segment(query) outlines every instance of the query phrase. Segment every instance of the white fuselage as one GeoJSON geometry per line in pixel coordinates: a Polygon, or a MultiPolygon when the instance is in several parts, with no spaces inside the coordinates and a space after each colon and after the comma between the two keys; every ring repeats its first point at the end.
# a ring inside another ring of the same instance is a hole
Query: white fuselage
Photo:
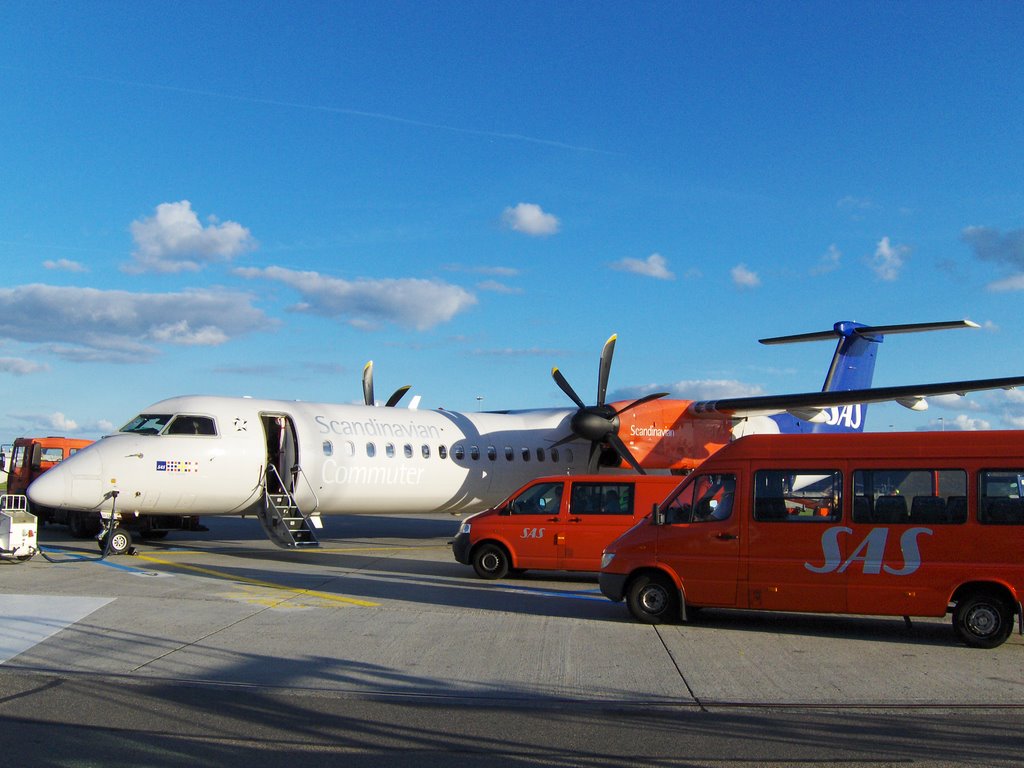
{"type": "Polygon", "coordinates": [[[582,440],[551,450],[551,443],[569,435],[570,409],[467,414],[455,412],[203,396],[166,399],[141,412],[166,416],[171,426],[155,435],[123,430],[102,439],[42,475],[28,490],[32,502],[45,507],[110,511],[115,490],[117,511],[122,513],[185,515],[245,514],[262,502],[268,468],[290,491],[305,514],[471,512],[493,505],[534,476],[586,472],[589,446],[582,440]],[[175,434],[173,418],[181,416],[212,425],[207,434],[175,434]]]}

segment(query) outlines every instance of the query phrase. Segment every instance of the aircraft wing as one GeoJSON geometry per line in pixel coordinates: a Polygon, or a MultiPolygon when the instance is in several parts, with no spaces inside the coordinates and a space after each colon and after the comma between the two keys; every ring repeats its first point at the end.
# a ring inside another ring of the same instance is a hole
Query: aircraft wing
{"type": "Polygon", "coordinates": [[[695,416],[712,418],[728,415],[738,418],[788,412],[811,422],[826,408],[862,403],[895,402],[914,410],[923,410],[927,408],[926,397],[947,394],[964,394],[968,392],[999,389],[1010,389],[1024,385],[1024,376],[917,385],[895,386],[864,389],[732,398],[692,402],[689,411],[695,416]]]}

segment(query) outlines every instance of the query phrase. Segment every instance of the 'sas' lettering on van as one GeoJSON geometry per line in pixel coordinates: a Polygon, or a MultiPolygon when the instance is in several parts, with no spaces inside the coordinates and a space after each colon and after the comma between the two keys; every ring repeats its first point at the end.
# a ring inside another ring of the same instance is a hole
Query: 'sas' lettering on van
{"type": "Polygon", "coordinates": [[[889,532],[888,528],[873,528],[844,561],[841,555],[839,541],[841,535],[852,533],[853,529],[843,526],[835,526],[824,531],[821,538],[822,553],[824,562],[819,566],[805,561],[804,566],[810,572],[821,574],[836,572],[843,573],[854,563],[862,563],[862,573],[869,575],[879,574],[883,570],[889,574],[897,576],[907,576],[917,571],[922,563],[918,539],[920,535],[934,535],[930,528],[916,527],[907,529],[900,537],[900,549],[903,559],[902,567],[896,568],[884,563],[885,549],[889,532]]]}

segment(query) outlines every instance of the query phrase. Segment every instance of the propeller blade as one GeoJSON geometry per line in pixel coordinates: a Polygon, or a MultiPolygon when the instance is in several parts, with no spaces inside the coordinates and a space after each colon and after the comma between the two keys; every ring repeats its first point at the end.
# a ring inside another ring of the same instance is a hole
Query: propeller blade
{"type": "Polygon", "coordinates": [[[601,355],[599,366],[599,372],[597,396],[597,406],[605,405],[605,400],[608,382],[617,334],[612,334],[606,342],[601,355]]]}
{"type": "Polygon", "coordinates": [[[569,396],[578,407],[585,408],[585,405],[556,366],[552,370],[552,376],[555,382],[564,393],[569,396]]]}
{"type": "Polygon", "coordinates": [[[411,387],[411,385],[404,385],[396,390],[386,402],[384,407],[394,407],[404,396],[411,387]]]}
{"type": "Polygon", "coordinates": [[[373,373],[372,375],[373,364],[372,360],[366,363],[363,370],[362,382],[363,388],[364,404],[370,406],[374,406],[373,373]]]}
{"type": "Polygon", "coordinates": [[[628,404],[616,412],[616,415],[620,415],[625,412],[635,407],[645,403],[668,395],[670,393],[664,392],[658,393],[651,393],[628,404]]]}
{"type": "Polygon", "coordinates": [[[581,439],[580,437],[574,434],[571,434],[557,441],[549,446],[549,450],[550,449],[556,448],[571,442],[577,441],[581,439]]]}
{"type": "Polygon", "coordinates": [[[638,474],[646,474],[646,472],[631,453],[628,448],[618,435],[614,433],[610,433],[607,438],[610,445],[619,453],[620,457],[629,463],[635,470],[638,474]]]}

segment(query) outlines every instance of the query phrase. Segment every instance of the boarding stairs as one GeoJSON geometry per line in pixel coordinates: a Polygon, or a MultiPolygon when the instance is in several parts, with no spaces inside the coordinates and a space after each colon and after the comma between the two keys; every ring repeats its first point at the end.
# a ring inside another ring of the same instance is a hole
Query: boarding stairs
{"type": "Polygon", "coordinates": [[[282,481],[275,466],[271,465],[268,470],[264,492],[264,503],[258,507],[258,516],[266,534],[277,546],[288,549],[301,548],[315,548],[321,546],[314,529],[323,527],[319,515],[305,515],[299,508],[293,496],[282,481]],[[271,488],[279,489],[274,493],[271,488]]]}

